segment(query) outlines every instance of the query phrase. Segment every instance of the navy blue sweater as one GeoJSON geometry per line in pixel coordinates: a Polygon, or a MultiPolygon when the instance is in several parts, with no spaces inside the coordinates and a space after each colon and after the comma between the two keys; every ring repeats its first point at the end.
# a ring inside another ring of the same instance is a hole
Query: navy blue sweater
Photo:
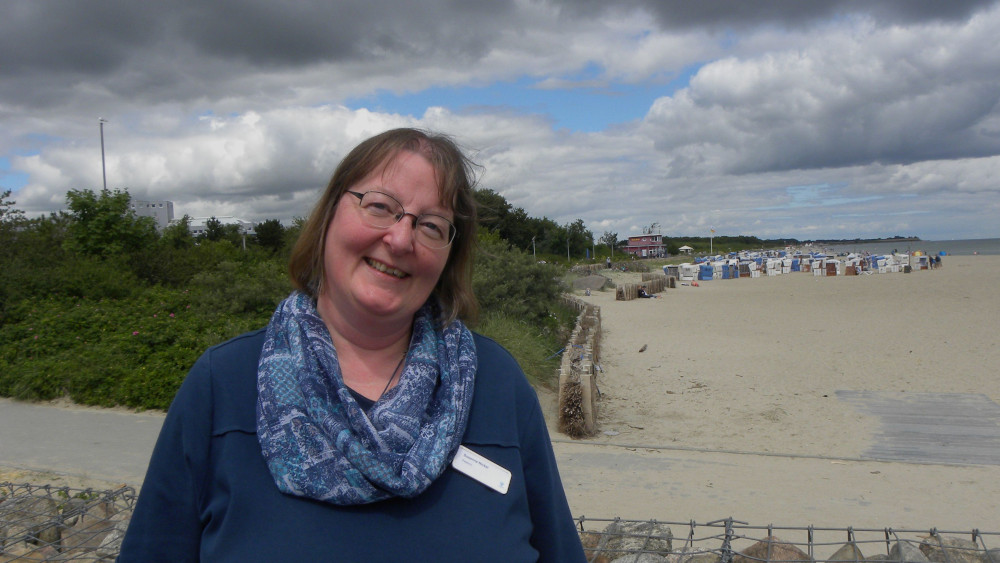
{"type": "Polygon", "coordinates": [[[393,499],[362,506],[341,507],[279,493],[263,458],[256,434],[257,365],[264,338],[263,330],[249,333],[209,349],[195,364],[170,408],[157,443],[119,558],[119,562],[186,561],[233,562],[324,561],[373,562],[385,561],[580,562],[585,560],[566,500],[537,398],[514,359],[494,341],[475,334],[478,362],[473,402],[463,445],[513,472],[509,491],[502,495],[449,467],[424,493],[413,499],[393,499]]]}

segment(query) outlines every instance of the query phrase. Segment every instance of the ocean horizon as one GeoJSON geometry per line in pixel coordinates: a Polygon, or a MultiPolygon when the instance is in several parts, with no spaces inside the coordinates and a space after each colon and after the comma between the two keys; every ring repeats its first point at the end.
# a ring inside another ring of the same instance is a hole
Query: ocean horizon
{"type": "Polygon", "coordinates": [[[927,240],[907,241],[890,241],[864,242],[818,246],[822,251],[835,253],[846,252],[878,254],[924,252],[931,255],[936,255],[943,252],[947,255],[965,256],[972,255],[1000,255],[1000,238],[989,238],[987,239],[966,239],[933,241],[927,240]]]}

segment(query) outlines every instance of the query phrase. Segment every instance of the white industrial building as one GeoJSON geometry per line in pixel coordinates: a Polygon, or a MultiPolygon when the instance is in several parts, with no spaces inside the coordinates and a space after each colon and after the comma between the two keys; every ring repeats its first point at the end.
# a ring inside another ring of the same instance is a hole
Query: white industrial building
{"type": "Polygon", "coordinates": [[[157,229],[162,231],[165,228],[174,220],[173,202],[163,200],[153,201],[130,199],[130,207],[138,217],[152,217],[156,222],[157,229]]]}
{"type": "MultiPolygon", "coordinates": [[[[253,222],[245,220],[232,216],[215,216],[214,218],[219,221],[222,225],[237,225],[241,234],[250,235],[255,234],[253,222]]],[[[207,222],[213,217],[197,217],[190,219],[189,232],[196,237],[201,236],[207,231],[207,222]]]]}

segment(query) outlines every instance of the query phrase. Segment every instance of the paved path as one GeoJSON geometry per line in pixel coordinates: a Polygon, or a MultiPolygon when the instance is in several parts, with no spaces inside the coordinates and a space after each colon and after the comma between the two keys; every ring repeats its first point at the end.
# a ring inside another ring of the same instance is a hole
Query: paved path
{"type": "Polygon", "coordinates": [[[124,483],[137,486],[142,483],[152,450],[164,417],[162,413],[131,413],[126,411],[59,407],[19,402],[0,398],[0,466],[39,471],[48,471],[76,476],[124,483]]]}

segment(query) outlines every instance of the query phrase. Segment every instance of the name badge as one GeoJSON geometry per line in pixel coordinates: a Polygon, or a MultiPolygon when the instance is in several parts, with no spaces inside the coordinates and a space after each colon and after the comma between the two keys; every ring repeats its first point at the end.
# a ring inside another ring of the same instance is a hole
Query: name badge
{"type": "Polygon", "coordinates": [[[488,487],[502,494],[507,494],[511,478],[511,472],[503,467],[493,462],[479,454],[465,447],[460,445],[451,465],[455,469],[488,487]]]}

